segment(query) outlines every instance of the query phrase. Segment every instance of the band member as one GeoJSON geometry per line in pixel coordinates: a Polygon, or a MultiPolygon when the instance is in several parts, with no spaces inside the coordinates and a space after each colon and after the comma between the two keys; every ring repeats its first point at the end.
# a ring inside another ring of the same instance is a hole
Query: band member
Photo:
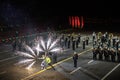
{"type": "Polygon", "coordinates": [[[117,37],[116,42],[116,49],[118,52],[119,44],[119,39],[117,37]]]}
{"type": "Polygon", "coordinates": [[[68,39],[68,48],[70,48],[70,39],[68,39]]]}
{"type": "Polygon", "coordinates": [[[120,49],[118,49],[117,54],[117,61],[120,62],[120,49]]]}
{"type": "Polygon", "coordinates": [[[102,48],[98,48],[99,60],[102,60],[103,58],[103,49],[102,48]]]}
{"type": "Polygon", "coordinates": [[[76,41],[76,48],[78,48],[79,42],[78,38],[76,41]]]}
{"type": "Polygon", "coordinates": [[[111,49],[111,59],[114,63],[115,61],[115,59],[116,53],[114,49],[111,49]]]}
{"type": "Polygon", "coordinates": [[[111,46],[111,39],[108,39],[108,44],[107,45],[109,49],[111,46]]]}
{"type": "Polygon", "coordinates": [[[113,43],[113,47],[115,47],[116,39],[114,37],[112,40],[113,43]]]}
{"type": "Polygon", "coordinates": [[[106,61],[110,60],[109,59],[109,54],[106,46],[104,49],[104,56],[106,61]]]}
{"type": "Polygon", "coordinates": [[[93,59],[96,60],[97,58],[96,48],[93,48],[92,53],[93,51],[93,59]]]}
{"type": "Polygon", "coordinates": [[[86,46],[85,42],[85,39],[83,39],[83,49],[85,49],[85,44],[86,46]]]}
{"type": "Polygon", "coordinates": [[[96,38],[96,33],[94,31],[92,35],[93,37],[93,43],[96,38]]]}
{"type": "Polygon", "coordinates": [[[72,44],[72,49],[75,50],[75,43],[76,43],[75,39],[73,39],[72,44]]]}
{"type": "Polygon", "coordinates": [[[89,37],[86,37],[86,45],[88,45],[89,39],[89,37]]]}
{"type": "Polygon", "coordinates": [[[75,51],[74,53],[73,58],[74,63],[74,67],[78,67],[77,66],[78,55],[75,51]]]}

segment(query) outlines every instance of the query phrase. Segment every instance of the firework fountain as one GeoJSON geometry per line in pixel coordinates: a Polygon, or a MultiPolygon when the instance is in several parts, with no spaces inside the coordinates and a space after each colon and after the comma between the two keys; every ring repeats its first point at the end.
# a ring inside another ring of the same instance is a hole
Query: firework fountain
{"type": "Polygon", "coordinates": [[[26,45],[24,46],[26,50],[26,52],[17,51],[16,54],[17,55],[21,56],[22,57],[24,58],[17,63],[19,64],[23,64],[27,65],[26,69],[30,69],[36,62],[36,60],[41,59],[45,59],[41,57],[40,58],[41,53],[45,53],[45,56],[52,52],[57,52],[57,54],[60,50],[61,52],[61,48],[56,46],[58,46],[58,43],[60,39],[60,37],[56,39],[53,40],[52,36],[49,36],[49,37],[46,42],[43,38],[44,37],[40,37],[40,38],[37,42],[36,44],[38,44],[32,48],[30,46],[26,45]]]}

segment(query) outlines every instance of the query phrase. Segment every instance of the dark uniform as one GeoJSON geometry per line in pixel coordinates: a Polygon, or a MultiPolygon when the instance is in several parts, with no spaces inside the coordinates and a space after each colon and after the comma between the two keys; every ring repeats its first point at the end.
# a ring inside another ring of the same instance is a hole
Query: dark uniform
{"type": "Polygon", "coordinates": [[[67,45],[68,38],[66,36],[65,41],[65,48],[67,45]]]}
{"type": "Polygon", "coordinates": [[[86,45],[88,45],[89,39],[89,37],[86,37],[86,45]]]}
{"type": "Polygon", "coordinates": [[[93,46],[94,48],[96,44],[96,40],[94,40],[93,42],[93,46]]]}
{"type": "Polygon", "coordinates": [[[114,49],[112,49],[111,52],[111,59],[114,63],[115,61],[115,59],[116,53],[114,49]]]}
{"type": "Polygon", "coordinates": [[[107,32],[105,34],[105,38],[108,39],[108,35],[109,36],[107,32]]]}
{"type": "Polygon", "coordinates": [[[94,47],[92,51],[93,53],[93,59],[96,60],[97,58],[96,54],[97,56],[96,49],[94,47]]]}
{"type": "Polygon", "coordinates": [[[76,48],[78,48],[79,42],[78,38],[76,41],[76,48]]]}
{"type": "Polygon", "coordinates": [[[111,51],[109,47],[107,51],[108,51],[108,60],[110,60],[111,51]]]}
{"type": "Polygon", "coordinates": [[[72,49],[75,50],[75,39],[73,39],[72,44],[72,49]]]}
{"type": "Polygon", "coordinates": [[[96,33],[94,31],[93,34],[93,43],[96,37],[96,33]]]}
{"type": "Polygon", "coordinates": [[[105,47],[104,52],[104,56],[106,61],[108,61],[109,57],[109,54],[107,49],[105,47]]]}
{"type": "Polygon", "coordinates": [[[120,62],[120,48],[117,52],[117,61],[120,62]]]}
{"type": "Polygon", "coordinates": [[[53,58],[53,63],[57,63],[57,53],[54,53],[52,54],[53,58]]]}
{"type": "Polygon", "coordinates": [[[68,48],[70,48],[70,39],[68,39],[68,48]]]}
{"type": "Polygon", "coordinates": [[[71,38],[72,42],[74,38],[72,35],[71,38]]]}
{"type": "Polygon", "coordinates": [[[119,46],[119,40],[117,38],[116,43],[116,50],[118,50],[119,46]]]}
{"type": "Polygon", "coordinates": [[[98,48],[99,60],[102,60],[103,58],[103,49],[98,48]]]}
{"type": "Polygon", "coordinates": [[[113,47],[115,47],[116,40],[117,39],[113,38],[113,47]]]}
{"type": "Polygon", "coordinates": [[[81,35],[79,33],[78,37],[78,41],[80,44],[81,39],[81,35]]]}
{"type": "Polygon", "coordinates": [[[83,39],[83,49],[85,49],[85,39],[83,39]]]}
{"type": "Polygon", "coordinates": [[[75,51],[74,53],[73,58],[74,63],[74,67],[78,67],[77,66],[78,55],[75,51]]]}
{"type": "Polygon", "coordinates": [[[108,39],[108,45],[107,45],[109,49],[111,46],[111,41],[112,40],[108,39]]]}

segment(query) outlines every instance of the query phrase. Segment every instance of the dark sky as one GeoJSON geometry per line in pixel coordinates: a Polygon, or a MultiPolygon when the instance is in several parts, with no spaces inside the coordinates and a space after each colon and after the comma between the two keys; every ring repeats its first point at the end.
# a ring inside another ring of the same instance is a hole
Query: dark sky
{"type": "MultiPolygon", "coordinates": [[[[1,0],[0,5],[0,10],[4,10],[3,6],[5,6],[9,4],[13,7],[10,8],[14,8],[13,11],[14,9],[13,13],[14,12],[19,16],[24,16],[20,18],[22,19],[20,24],[26,21],[24,18],[25,16],[27,20],[29,23],[40,23],[50,21],[56,21],[58,23],[59,21],[64,22],[64,19],[67,20],[66,18],[70,15],[73,16],[73,15],[84,16],[86,21],[86,24],[89,25],[93,25],[93,24],[92,20],[96,20],[96,24],[94,22],[94,25],[101,25],[104,26],[104,23],[107,29],[108,28],[113,28],[109,26],[118,26],[115,28],[118,28],[120,20],[119,10],[119,4],[116,2],[111,1],[107,2],[106,0],[106,2],[99,0],[101,1],[92,1],[91,3],[91,0],[87,1],[61,1],[63,2],[58,1],[48,2],[49,1],[43,2],[40,1],[42,0],[3,0],[3,1],[1,0]],[[102,24],[99,23],[100,21],[102,24]],[[106,26],[107,23],[108,26],[106,26]],[[107,22],[105,23],[103,22],[107,22]],[[98,21],[98,24],[97,22],[98,21]]],[[[0,12],[0,14],[4,14],[4,12],[0,12]]],[[[0,16],[2,20],[3,17],[4,16],[0,16]]],[[[16,19],[20,17],[15,18],[16,19]]],[[[98,26],[97,28],[99,29],[98,26]]],[[[16,23],[18,23],[17,21],[16,23]]],[[[12,13],[12,10],[11,11],[12,13]]],[[[9,12],[8,13],[9,15],[9,12]]],[[[20,23],[20,20],[19,21],[20,23]]],[[[100,27],[101,29],[101,26],[100,27]]]]}
{"type": "Polygon", "coordinates": [[[119,6],[117,5],[119,4],[114,4],[114,2],[110,1],[112,2],[108,1],[110,2],[105,1],[107,2],[101,1],[90,1],[92,0],[84,1],[58,1],[59,0],[55,1],[55,0],[53,2],[51,1],[44,1],[44,2],[40,0],[2,0],[0,4],[7,3],[9,3],[13,5],[14,7],[19,8],[30,13],[32,13],[30,14],[34,16],[41,15],[56,15],[54,14],[59,15],[57,14],[61,15],[59,14],[66,15],[110,15],[110,16],[115,13],[120,12],[117,10],[119,6]]]}

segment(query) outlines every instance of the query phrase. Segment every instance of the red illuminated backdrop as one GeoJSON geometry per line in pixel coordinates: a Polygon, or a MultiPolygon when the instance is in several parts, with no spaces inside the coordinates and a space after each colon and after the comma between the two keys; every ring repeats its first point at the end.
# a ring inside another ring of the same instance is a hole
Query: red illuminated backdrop
{"type": "Polygon", "coordinates": [[[69,16],[69,25],[70,25],[74,28],[83,28],[84,26],[84,21],[83,16],[79,17],[80,16],[69,16]]]}

